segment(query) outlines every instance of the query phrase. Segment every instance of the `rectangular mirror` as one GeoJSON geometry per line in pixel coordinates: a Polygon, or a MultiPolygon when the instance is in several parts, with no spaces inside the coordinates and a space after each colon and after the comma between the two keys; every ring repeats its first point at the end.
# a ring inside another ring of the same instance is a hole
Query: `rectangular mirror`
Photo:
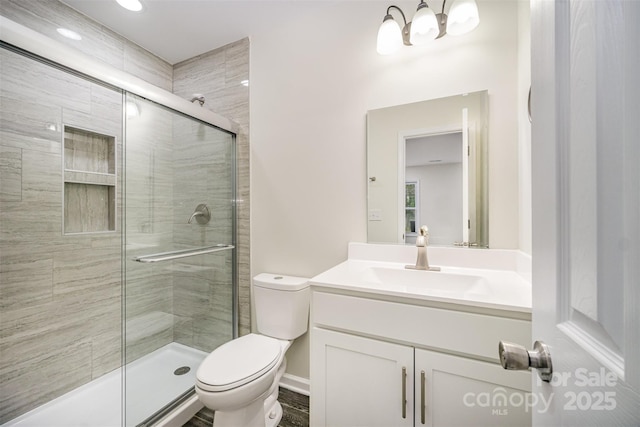
{"type": "Polygon", "coordinates": [[[418,229],[423,225],[429,227],[429,245],[488,248],[488,185],[487,181],[488,117],[488,95],[487,90],[367,111],[368,230],[368,243],[415,244],[418,229]]]}

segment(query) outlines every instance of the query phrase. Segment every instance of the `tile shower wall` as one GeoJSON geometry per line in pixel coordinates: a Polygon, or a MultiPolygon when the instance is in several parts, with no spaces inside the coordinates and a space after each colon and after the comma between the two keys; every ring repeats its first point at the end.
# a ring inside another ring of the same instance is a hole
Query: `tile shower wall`
{"type": "MultiPolygon", "coordinates": [[[[120,250],[120,239],[113,234],[74,237],[75,243],[62,234],[62,166],[48,167],[62,161],[61,130],[47,130],[48,123],[67,120],[81,128],[97,129],[112,134],[102,125],[111,101],[102,100],[101,87],[93,85],[92,99],[81,99],[77,104],[52,108],[43,102],[67,93],[79,93],[80,89],[36,73],[29,62],[15,66],[45,86],[27,94],[28,86],[2,99],[0,153],[0,200],[3,206],[0,220],[1,254],[0,337],[1,423],[16,416],[119,365],[121,348],[120,254],[113,251],[116,244],[120,250]],[[51,381],[52,387],[35,386],[45,377],[51,381]],[[97,112],[100,119],[90,118],[89,112],[97,112]],[[29,284],[20,278],[28,271],[29,284]],[[31,135],[23,134],[26,128],[33,130],[31,135]],[[73,123],[74,116],[83,119],[73,123]],[[28,105],[30,114],[23,112],[28,105]]],[[[243,40],[176,66],[175,92],[188,99],[193,92],[205,93],[207,100],[205,106],[240,123],[241,131],[237,139],[238,165],[238,245],[240,296],[240,333],[250,331],[249,283],[249,122],[248,89],[237,82],[249,78],[249,41],[243,40]],[[197,81],[187,76],[191,69],[199,72],[197,81]]],[[[172,90],[172,66],[63,4],[52,0],[1,0],[0,14],[166,90],[172,90]],[[84,36],[81,43],[62,38],[55,30],[58,26],[71,26],[84,36]]],[[[195,322],[182,315],[201,298],[196,293],[175,291],[173,276],[158,268],[146,278],[133,267],[130,271],[128,317],[129,361],[172,340],[206,346],[209,330],[199,330],[195,322]]],[[[172,244],[173,224],[180,215],[172,206],[150,221],[148,214],[149,203],[141,200],[132,205],[132,218],[141,234],[158,231],[160,246],[172,244]]],[[[164,168],[161,149],[159,158],[135,168],[139,180],[149,179],[149,168],[164,168]]],[[[138,239],[127,249],[148,254],[144,239],[138,239]]],[[[2,59],[2,91],[9,87],[6,72],[11,63],[2,59]]],[[[173,189],[159,182],[158,186],[169,194],[173,189]]],[[[222,317],[229,316],[228,310],[219,310],[222,317]]],[[[122,222],[117,217],[117,233],[122,222]]]]}
{"type": "Polygon", "coordinates": [[[249,133],[249,65],[250,43],[248,38],[236,42],[177,64],[174,67],[173,93],[189,100],[195,92],[202,94],[207,98],[203,108],[207,108],[237,122],[240,129],[236,139],[237,159],[237,243],[239,294],[239,333],[243,335],[250,332],[251,324],[250,293],[250,226],[249,150],[250,146],[249,133]]]}
{"type": "Polygon", "coordinates": [[[165,263],[145,264],[134,261],[132,257],[173,250],[173,184],[173,114],[159,106],[128,94],[126,103],[134,103],[141,114],[127,118],[126,135],[126,171],[125,216],[126,220],[125,253],[125,275],[126,363],[130,362],[173,341],[173,318],[172,314],[173,278],[165,263]]]}
{"type": "Polygon", "coordinates": [[[158,263],[139,263],[132,260],[134,256],[190,248],[232,243],[232,177],[231,136],[216,129],[175,114],[157,105],[129,95],[127,101],[137,104],[140,114],[127,120],[126,251],[126,352],[128,363],[170,342],[175,341],[208,352],[232,338],[232,252],[228,251],[158,263]],[[209,224],[187,223],[199,203],[205,203],[212,214],[209,224]]]}
{"type": "Polygon", "coordinates": [[[237,154],[237,213],[238,229],[237,244],[239,295],[239,334],[247,334],[251,329],[250,290],[250,244],[249,131],[249,88],[240,82],[249,80],[249,39],[244,39],[173,66],[60,2],[53,0],[32,0],[25,2],[18,0],[1,0],[0,5],[0,14],[14,21],[64,43],[113,66],[187,99],[191,99],[193,93],[203,93],[207,100],[204,107],[235,121],[241,126],[236,140],[237,154]],[[77,29],[83,36],[83,42],[79,43],[62,37],[55,30],[60,26],[69,26],[77,29]]]}
{"type": "MultiPolygon", "coordinates": [[[[0,85],[0,244],[2,250],[0,261],[0,419],[2,423],[41,404],[120,366],[121,358],[121,331],[120,208],[115,210],[115,232],[64,234],[63,124],[115,137],[115,162],[121,164],[122,140],[122,94],[1,49],[0,58],[2,81],[0,85]]],[[[121,205],[120,182],[117,182],[116,207],[121,205]]]]}
{"type": "MultiPolygon", "coordinates": [[[[210,128],[196,122],[184,120],[175,120],[173,138],[175,142],[173,180],[173,242],[175,247],[199,247],[233,243],[233,214],[232,203],[233,197],[232,185],[233,177],[232,136],[216,129],[210,128]],[[200,224],[194,219],[190,225],[188,220],[199,204],[207,204],[211,218],[207,224],[200,224]]],[[[173,293],[174,341],[208,352],[232,339],[232,289],[233,259],[231,251],[223,251],[201,256],[173,261],[171,266],[174,279],[173,293]]]]}
{"type": "Polygon", "coordinates": [[[41,33],[59,42],[77,49],[88,55],[164,89],[171,91],[172,85],[172,66],[166,62],[125,39],[116,33],[93,21],[71,8],[56,0],[1,0],[0,5],[0,14],[11,20],[41,33]],[[83,37],[82,41],[74,41],[59,35],[56,30],[60,27],[72,28],[83,37]]]}

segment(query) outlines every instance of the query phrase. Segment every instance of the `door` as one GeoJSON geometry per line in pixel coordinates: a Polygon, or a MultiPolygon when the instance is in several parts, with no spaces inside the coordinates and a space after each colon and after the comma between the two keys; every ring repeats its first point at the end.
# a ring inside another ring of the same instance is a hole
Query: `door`
{"type": "MultiPolygon", "coordinates": [[[[398,138],[398,194],[399,198],[398,227],[399,243],[415,244],[418,229],[425,224],[430,230],[430,244],[447,245],[468,243],[471,225],[470,206],[475,207],[475,200],[471,200],[475,195],[475,187],[469,185],[471,181],[475,182],[475,165],[470,160],[470,139],[475,139],[475,124],[469,124],[467,107],[461,109],[461,119],[462,127],[443,129],[420,129],[400,132],[398,138]],[[422,186],[410,185],[421,181],[422,186]],[[411,222],[416,222],[412,233],[411,222]],[[416,202],[409,205],[409,201],[416,202]]],[[[477,215],[473,214],[474,222],[477,215]]]]}
{"type": "Polygon", "coordinates": [[[533,407],[533,425],[640,426],[640,217],[639,213],[640,181],[640,29],[640,2],[612,0],[589,1],[567,0],[559,1],[533,0],[532,5],[532,65],[533,281],[533,338],[544,341],[549,347],[553,365],[551,382],[544,382],[534,373],[531,400],[533,407]]]}
{"type": "Polygon", "coordinates": [[[502,369],[500,365],[421,349],[415,349],[415,427],[433,427],[486,426],[531,427],[531,409],[525,404],[531,388],[530,374],[523,372],[509,372],[502,369]]]}
{"type": "Polygon", "coordinates": [[[319,361],[312,363],[311,377],[320,379],[314,385],[313,393],[311,398],[315,400],[312,406],[319,409],[311,412],[311,425],[319,427],[329,426],[362,427],[372,427],[413,426],[413,348],[326,330],[314,328],[312,332],[313,336],[311,354],[318,355],[319,361]]]}

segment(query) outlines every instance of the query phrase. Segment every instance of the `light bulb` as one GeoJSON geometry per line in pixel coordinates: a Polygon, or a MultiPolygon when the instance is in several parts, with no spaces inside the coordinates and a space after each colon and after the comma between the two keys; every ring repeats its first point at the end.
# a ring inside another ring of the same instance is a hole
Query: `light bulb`
{"type": "Polygon", "coordinates": [[[391,15],[386,15],[379,29],[377,39],[377,52],[382,55],[387,55],[395,52],[403,45],[401,29],[391,15]]]}
{"type": "Polygon", "coordinates": [[[420,4],[411,24],[410,41],[412,45],[419,45],[427,43],[436,39],[440,32],[438,23],[434,12],[423,3],[420,4]]]}
{"type": "Polygon", "coordinates": [[[474,0],[455,0],[450,9],[447,22],[447,34],[454,35],[460,35],[465,34],[475,29],[479,22],[479,17],[477,5],[474,0]]]}

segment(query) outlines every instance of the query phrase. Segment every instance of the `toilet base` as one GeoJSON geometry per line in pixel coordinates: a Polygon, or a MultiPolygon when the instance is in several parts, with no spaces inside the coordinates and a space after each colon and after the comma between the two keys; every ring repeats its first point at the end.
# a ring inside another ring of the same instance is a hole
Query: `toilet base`
{"type": "Polygon", "coordinates": [[[278,393],[278,388],[276,387],[275,391],[270,394],[266,399],[259,399],[244,407],[231,411],[214,411],[214,418],[213,427],[228,427],[232,426],[255,427],[276,427],[282,419],[283,411],[281,404],[277,401],[278,393]]]}
{"type": "Polygon", "coordinates": [[[283,410],[281,405],[276,399],[275,403],[269,411],[265,411],[265,427],[276,427],[280,422],[282,418],[283,414],[283,410]]]}
{"type": "Polygon", "coordinates": [[[291,341],[280,340],[281,350],[281,358],[275,368],[275,373],[271,371],[256,379],[251,382],[237,388],[221,392],[212,392],[202,389],[196,383],[196,392],[201,402],[207,407],[214,410],[214,418],[213,427],[277,427],[283,415],[283,409],[278,401],[279,389],[279,384],[287,366],[287,360],[284,354],[291,344],[291,341]],[[247,401],[251,402],[245,405],[247,401]]]}
{"type": "Polygon", "coordinates": [[[214,411],[214,418],[213,427],[241,426],[252,427],[266,427],[263,400],[258,400],[246,406],[233,411],[214,411]]]}
{"type": "Polygon", "coordinates": [[[230,411],[222,411],[218,410],[214,412],[214,420],[213,427],[277,427],[283,415],[283,410],[281,405],[278,401],[279,391],[279,383],[286,369],[287,361],[284,357],[278,369],[273,382],[269,388],[262,396],[246,406],[230,411]]]}

